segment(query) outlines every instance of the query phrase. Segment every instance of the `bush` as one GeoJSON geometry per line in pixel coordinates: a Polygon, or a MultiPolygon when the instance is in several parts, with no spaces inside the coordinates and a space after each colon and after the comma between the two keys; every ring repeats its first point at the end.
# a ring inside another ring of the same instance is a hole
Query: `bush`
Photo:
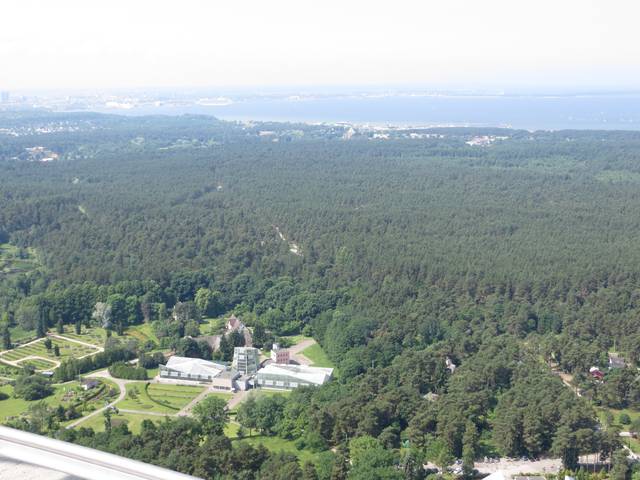
{"type": "Polygon", "coordinates": [[[631,424],[631,419],[629,415],[625,413],[621,413],[619,416],[619,420],[620,424],[624,425],[628,425],[631,424]]]}
{"type": "Polygon", "coordinates": [[[147,373],[145,368],[133,366],[123,362],[117,362],[109,367],[109,371],[110,375],[116,378],[126,379],[133,380],[147,380],[147,373]]]}
{"type": "Polygon", "coordinates": [[[157,352],[153,354],[140,353],[138,365],[146,369],[150,369],[157,368],[159,364],[166,362],[164,356],[161,352],[157,352]]]}
{"type": "Polygon", "coordinates": [[[38,400],[47,397],[53,393],[53,388],[47,379],[39,375],[22,375],[16,381],[14,387],[14,396],[22,398],[26,400],[38,400]]]}

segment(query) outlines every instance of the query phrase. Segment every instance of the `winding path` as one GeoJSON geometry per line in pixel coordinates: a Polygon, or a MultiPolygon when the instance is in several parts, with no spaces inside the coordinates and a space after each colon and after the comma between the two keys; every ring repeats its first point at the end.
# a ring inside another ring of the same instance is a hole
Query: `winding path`
{"type": "Polygon", "coordinates": [[[76,420],[65,428],[69,429],[73,428],[87,420],[95,416],[100,414],[106,410],[113,407],[117,403],[125,399],[126,393],[126,383],[131,382],[129,381],[115,378],[110,375],[106,369],[94,373],[87,376],[93,378],[106,378],[116,383],[120,391],[118,396],[115,400],[87,415],[76,420]]]}

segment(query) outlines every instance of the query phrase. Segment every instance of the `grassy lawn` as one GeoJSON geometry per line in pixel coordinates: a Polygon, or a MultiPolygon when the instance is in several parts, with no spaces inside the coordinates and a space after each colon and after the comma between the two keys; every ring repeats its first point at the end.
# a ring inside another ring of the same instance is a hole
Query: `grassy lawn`
{"type": "Polygon", "coordinates": [[[334,368],[334,365],[323,350],[319,344],[314,344],[300,352],[312,362],[312,366],[334,368]]]}
{"type": "MultiPolygon", "coordinates": [[[[254,446],[262,445],[272,452],[281,452],[283,451],[297,456],[301,464],[302,464],[308,461],[313,462],[317,462],[317,454],[314,453],[307,450],[298,450],[293,441],[283,439],[275,436],[271,437],[254,434],[250,437],[246,437],[242,439],[235,438],[233,441],[238,442],[247,443],[254,446]]],[[[234,428],[234,424],[230,424],[228,431],[233,434],[235,429],[236,435],[238,429],[237,424],[234,428]]]]}
{"type": "Polygon", "coordinates": [[[233,397],[233,393],[215,392],[211,392],[205,397],[215,397],[223,399],[223,400],[228,401],[233,397]]]}
{"type": "Polygon", "coordinates": [[[258,398],[268,396],[282,396],[286,397],[290,395],[292,391],[286,390],[272,390],[260,388],[251,390],[249,395],[247,398],[250,396],[257,399],[258,398]]]}
{"type": "Polygon", "coordinates": [[[128,327],[125,331],[125,336],[129,336],[138,339],[142,344],[150,340],[151,341],[158,345],[160,343],[152,328],[150,324],[142,324],[128,327]]]}
{"type": "Polygon", "coordinates": [[[133,382],[126,385],[127,391],[125,399],[117,404],[117,408],[161,413],[174,414],[189,403],[190,401],[203,391],[202,387],[176,385],[152,384],[145,388],[146,382],[133,382]]]}
{"type": "Polygon", "coordinates": [[[19,362],[20,367],[31,367],[37,370],[51,370],[57,367],[57,364],[51,361],[43,359],[30,359],[24,360],[19,362]]]}
{"type": "MultiPolygon", "coordinates": [[[[13,387],[7,384],[0,387],[0,392],[7,394],[9,398],[0,401],[0,422],[3,422],[6,418],[19,415],[27,411],[30,406],[41,401],[52,407],[56,407],[60,404],[67,405],[81,399],[84,392],[81,390],[78,382],[73,381],[60,385],[54,385],[54,394],[42,400],[29,401],[19,398],[13,398],[13,387]]],[[[107,391],[106,388],[103,393],[80,406],[77,410],[83,410],[87,413],[103,402],[107,391]]]]}
{"type": "Polygon", "coordinates": [[[35,343],[27,345],[21,346],[5,353],[0,357],[4,360],[13,361],[17,361],[29,356],[37,356],[46,359],[50,359],[60,361],[68,357],[73,357],[75,358],[98,352],[97,348],[91,347],[74,342],[52,337],[52,346],[51,350],[47,350],[44,343],[45,339],[43,338],[35,343]],[[55,356],[53,346],[59,346],[60,354],[59,358],[55,356]]]}
{"type": "Polygon", "coordinates": [[[218,334],[225,330],[226,321],[230,314],[231,313],[227,313],[218,317],[207,317],[203,318],[199,326],[200,332],[203,335],[213,335],[218,334]]]}
{"type": "Polygon", "coordinates": [[[279,337],[281,343],[288,348],[289,347],[297,344],[305,340],[311,339],[311,337],[309,337],[302,335],[288,335],[290,336],[285,336],[279,337]]]}
{"type": "MultiPolygon", "coordinates": [[[[162,417],[155,415],[150,415],[121,412],[117,414],[112,414],[111,418],[113,427],[122,423],[126,423],[130,431],[137,434],[140,432],[142,422],[146,419],[150,420],[154,422],[164,421],[162,417]]],[[[97,432],[105,431],[104,418],[103,414],[99,414],[80,424],[78,428],[83,427],[92,428],[97,432]]]]}
{"type": "Polygon", "coordinates": [[[635,410],[627,409],[620,409],[622,410],[601,407],[597,408],[597,413],[600,421],[604,426],[605,422],[605,415],[608,410],[613,416],[613,421],[612,426],[617,427],[622,431],[628,431],[631,425],[622,425],[619,420],[622,413],[627,414],[630,418],[632,422],[640,417],[640,412],[635,410]]]}
{"type": "Polygon", "coordinates": [[[34,339],[36,336],[36,330],[25,330],[19,326],[10,327],[10,333],[11,341],[15,343],[15,342],[19,342],[26,339],[34,339]]]}
{"type": "Polygon", "coordinates": [[[624,437],[626,438],[621,438],[622,443],[626,445],[635,453],[640,453],[640,440],[634,438],[630,438],[624,437]]]}
{"type": "MultiPolygon", "coordinates": [[[[106,332],[103,328],[97,327],[92,327],[88,328],[83,326],[80,334],[75,334],[75,329],[73,325],[64,325],[63,330],[64,331],[63,335],[67,337],[101,347],[104,345],[106,338],[106,332]]],[[[57,334],[57,331],[51,329],[51,333],[57,334]]]]}

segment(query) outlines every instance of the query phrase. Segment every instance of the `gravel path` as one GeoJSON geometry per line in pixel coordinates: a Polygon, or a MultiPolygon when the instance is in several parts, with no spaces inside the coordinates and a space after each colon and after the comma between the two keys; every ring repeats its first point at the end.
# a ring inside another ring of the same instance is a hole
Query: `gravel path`
{"type": "Polygon", "coordinates": [[[117,398],[103,407],[96,410],[88,415],[78,419],[73,422],[66,427],[68,429],[74,428],[88,419],[100,414],[109,408],[113,407],[117,403],[125,399],[126,393],[126,384],[131,381],[113,378],[106,369],[88,375],[88,377],[95,378],[107,378],[116,383],[120,391],[120,392],[117,398]]]}

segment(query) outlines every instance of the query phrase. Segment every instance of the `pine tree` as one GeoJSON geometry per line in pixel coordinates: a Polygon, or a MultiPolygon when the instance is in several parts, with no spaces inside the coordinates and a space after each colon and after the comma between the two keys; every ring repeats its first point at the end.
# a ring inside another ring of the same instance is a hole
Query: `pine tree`
{"type": "Polygon", "coordinates": [[[40,338],[44,337],[46,331],[44,319],[42,315],[41,314],[37,323],[36,331],[36,335],[39,339],[40,338]]]}
{"type": "Polygon", "coordinates": [[[613,455],[611,460],[612,466],[610,474],[610,478],[613,480],[626,480],[629,473],[629,463],[627,457],[627,453],[625,450],[621,449],[616,451],[613,455]]]}
{"type": "Polygon", "coordinates": [[[425,472],[423,467],[422,462],[418,461],[418,456],[414,450],[410,449],[411,450],[406,451],[402,460],[401,465],[403,475],[406,480],[421,480],[425,478],[425,472]]]}
{"type": "Polygon", "coordinates": [[[57,328],[56,326],[57,333],[62,334],[64,333],[64,327],[62,319],[60,318],[57,323],[57,328]]]}
{"type": "Polygon", "coordinates": [[[306,462],[303,466],[303,472],[302,479],[305,480],[318,480],[318,477],[315,466],[310,462],[306,462]]]}
{"type": "Polygon", "coordinates": [[[473,478],[474,462],[477,451],[477,444],[479,436],[477,428],[474,422],[468,421],[465,427],[465,431],[463,437],[463,449],[462,453],[463,469],[463,475],[467,478],[473,478]]]}
{"type": "Polygon", "coordinates": [[[331,474],[331,480],[346,480],[348,475],[348,460],[340,450],[336,457],[336,458],[331,474]]]}
{"type": "Polygon", "coordinates": [[[111,418],[111,412],[109,408],[107,408],[104,412],[103,414],[104,418],[104,423],[106,432],[111,432],[112,425],[111,418]]]}
{"type": "Polygon", "coordinates": [[[7,350],[11,348],[11,340],[9,327],[8,323],[4,323],[2,326],[2,345],[4,350],[7,350]]]}

